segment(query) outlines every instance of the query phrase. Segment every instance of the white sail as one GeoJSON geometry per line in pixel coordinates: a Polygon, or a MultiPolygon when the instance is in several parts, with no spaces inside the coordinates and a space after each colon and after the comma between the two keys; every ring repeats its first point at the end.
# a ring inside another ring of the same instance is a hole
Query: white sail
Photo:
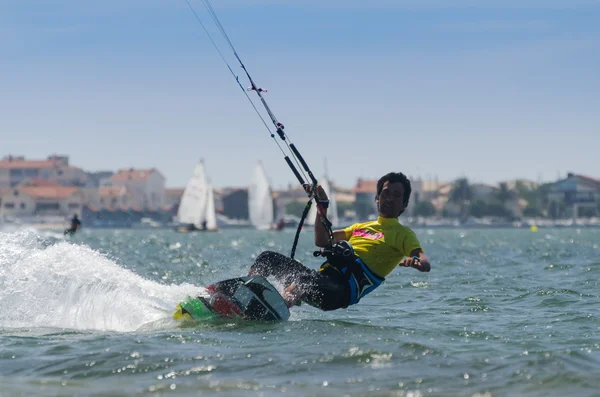
{"type": "Polygon", "coordinates": [[[327,217],[332,224],[332,227],[336,227],[339,226],[338,210],[336,197],[335,190],[331,188],[331,186],[327,178],[323,178],[323,182],[322,185],[329,198],[329,205],[327,213],[327,217]]]}
{"type": "Polygon", "coordinates": [[[315,224],[317,213],[316,203],[315,200],[312,200],[311,208],[310,209],[304,222],[305,225],[312,226],[315,224]]]}
{"type": "Polygon", "coordinates": [[[261,162],[259,162],[254,170],[248,193],[248,203],[250,223],[255,227],[259,229],[267,229],[271,227],[273,223],[273,198],[269,182],[261,162]]]}
{"type": "Polygon", "coordinates": [[[182,196],[178,211],[177,218],[178,222],[184,224],[192,224],[198,228],[200,228],[203,220],[207,204],[207,183],[204,165],[202,159],[195,167],[192,177],[189,179],[182,196]]]}
{"type": "Polygon", "coordinates": [[[206,229],[211,230],[217,229],[217,225],[216,214],[214,199],[214,191],[212,185],[209,184],[207,191],[207,204],[205,213],[206,229]]]}
{"type": "MultiPolygon", "coordinates": [[[[337,227],[339,224],[339,222],[335,192],[330,186],[328,179],[324,176],[320,181],[320,183],[323,188],[329,199],[329,206],[327,212],[327,217],[332,224],[332,227],[337,227]]],[[[317,214],[317,209],[315,201],[313,201],[311,208],[309,212],[305,221],[305,224],[314,226],[317,214]]]]}

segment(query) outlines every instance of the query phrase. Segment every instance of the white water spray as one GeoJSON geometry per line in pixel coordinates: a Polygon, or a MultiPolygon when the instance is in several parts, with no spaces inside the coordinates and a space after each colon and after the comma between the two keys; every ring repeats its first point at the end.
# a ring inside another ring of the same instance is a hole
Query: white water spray
{"type": "Polygon", "coordinates": [[[190,284],[174,285],[167,286],[145,279],[110,260],[88,247],[62,242],[46,247],[34,233],[0,233],[0,328],[40,327],[63,328],[82,330],[133,331],[150,322],[169,319],[176,304],[188,295],[198,294],[199,288],[190,284]]]}

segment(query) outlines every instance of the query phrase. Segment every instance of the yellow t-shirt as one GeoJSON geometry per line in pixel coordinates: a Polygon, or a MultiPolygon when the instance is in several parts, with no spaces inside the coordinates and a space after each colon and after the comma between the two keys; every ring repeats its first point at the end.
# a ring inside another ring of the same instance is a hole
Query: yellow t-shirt
{"type": "Polygon", "coordinates": [[[415,234],[411,229],[400,224],[397,218],[386,218],[378,217],[377,221],[372,221],[364,223],[354,224],[344,229],[346,235],[346,239],[353,247],[356,255],[373,271],[379,276],[384,277],[393,271],[393,270],[405,256],[409,256],[412,251],[416,249],[421,249],[420,244],[415,234]]]}

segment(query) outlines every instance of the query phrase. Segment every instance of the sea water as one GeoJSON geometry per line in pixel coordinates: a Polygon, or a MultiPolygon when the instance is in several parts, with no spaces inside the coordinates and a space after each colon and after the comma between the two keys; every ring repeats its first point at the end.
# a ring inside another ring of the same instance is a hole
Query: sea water
{"type": "MultiPolygon", "coordinates": [[[[600,322],[599,317],[600,229],[541,229],[536,233],[522,229],[415,229],[433,265],[430,274],[401,267],[388,276],[384,284],[354,307],[326,313],[305,305],[293,308],[290,321],[275,323],[252,323],[226,320],[184,325],[171,318],[178,301],[197,295],[210,283],[246,274],[251,263],[263,249],[289,253],[294,231],[221,230],[215,233],[178,233],[168,230],[83,230],[69,240],[56,233],[30,230],[0,233],[0,396],[84,395],[91,396],[173,395],[280,396],[535,396],[600,396],[600,322]]],[[[317,269],[320,260],[313,257],[312,232],[304,231],[296,258],[317,269]]]]}

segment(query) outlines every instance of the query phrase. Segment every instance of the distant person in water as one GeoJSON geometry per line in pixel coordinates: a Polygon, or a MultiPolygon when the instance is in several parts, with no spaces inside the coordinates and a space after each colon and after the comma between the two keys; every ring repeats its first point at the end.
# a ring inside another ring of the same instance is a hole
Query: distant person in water
{"type": "MultiPolygon", "coordinates": [[[[363,297],[377,288],[396,267],[412,267],[422,272],[430,272],[430,264],[414,232],[409,228],[400,224],[398,218],[405,210],[411,194],[411,185],[407,177],[401,173],[388,173],[378,180],[375,199],[379,215],[377,220],[354,224],[342,230],[333,230],[333,246],[329,244],[329,236],[318,215],[315,221],[315,245],[325,249],[317,253],[327,258],[318,271],[307,267],[301,263],[277,252],[267,251],[261,253],[251,267],[248,275],[273,276],[284,285],[283,297],[289,307],[303,302],[323,310],[334,310],[358,303],[363,297]]],[[[315,197],[326,211],[328,204],[328,198],[323,188],[318,184],[315,197]]]]}
{"type": "Polygon", "coordinates": [[[200,230],[207,230],[207,221],[205,220],[203,221],[202,221],[200,230]]]}
{"type": "Polygon", "coordinates": [[[275,225],[273,229],[277,231],[283,230],[285,226],[285,221],[282,219],[280,219],[275,225]]]}
{"type": "Polygon", "coordinates": [[[74,214],[73,218],[71,220],[71,224],[70,228],[64,231],[64,235],[73,235],[79,230],[81,226],[81,222],[78,218],[77,214],[74,214]]]}

